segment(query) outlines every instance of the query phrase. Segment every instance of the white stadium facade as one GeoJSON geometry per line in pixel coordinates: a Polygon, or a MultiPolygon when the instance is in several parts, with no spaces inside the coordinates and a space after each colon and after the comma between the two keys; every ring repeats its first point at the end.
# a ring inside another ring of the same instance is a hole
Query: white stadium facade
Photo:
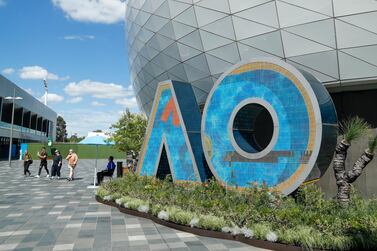
{"type": "Polygon", "coordinates": [[[126,32],[131,78],[140,108],[149,116],[156,88],[159,82],[169,79],[192,83],[198,104],[203,105],[207,96],[213,85],[223,72],[239,61],[259,57],[277,57],[316,76],[328,89],[334,101],[340,119],[348,116],[359,115],[377,128],[377,114],[373,108],[377,106],[377,2],[373,0],[262,0],[129,0],[127,4],[126,19],[126,32]]]}

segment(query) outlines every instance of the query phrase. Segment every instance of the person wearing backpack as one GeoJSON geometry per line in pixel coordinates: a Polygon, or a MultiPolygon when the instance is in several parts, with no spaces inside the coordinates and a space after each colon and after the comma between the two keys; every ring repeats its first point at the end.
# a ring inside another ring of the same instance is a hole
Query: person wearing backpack
{"type": "Polygon", "coordinates": [[[29,170],[30,165],[33,163],[32,157],[30,153],[29,153],[26,149],[23,157],[24,163],[24,175],[25,177],[28,173],[28,176],[31,176],[31,172],[29,170]]]}

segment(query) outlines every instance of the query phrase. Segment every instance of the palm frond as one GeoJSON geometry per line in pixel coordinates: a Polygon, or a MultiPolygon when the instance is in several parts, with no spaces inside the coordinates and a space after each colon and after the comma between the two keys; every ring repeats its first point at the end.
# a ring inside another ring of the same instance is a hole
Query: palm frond
{"type": "Polygon", "coordinates": [[[340,125],[341,132],[345,141],[350,144],[353,140],[355,140],[368,133],[368,129],[370,128],[370,125],[363,119],[357,116],[356,117],[352,117],[347,119],[346,120],[341,122],[340,125]]]}

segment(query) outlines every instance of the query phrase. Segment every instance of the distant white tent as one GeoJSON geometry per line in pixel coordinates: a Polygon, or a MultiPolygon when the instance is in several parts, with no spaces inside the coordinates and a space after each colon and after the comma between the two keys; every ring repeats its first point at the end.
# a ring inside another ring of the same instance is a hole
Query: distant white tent
{"type": "Polygon", "coordinates": [[[114,142],[109,141],[108,138],[101,136],[97,135],[95,136],[87,137],[78,143],[78,144],[91,145],[96,145],[96,158],[94,172],[93,185],[88,187],[89,188],[96,188],[96,175],[97,171],[98,153],[98,146],[101,145],[114,145],[114,142]]]}

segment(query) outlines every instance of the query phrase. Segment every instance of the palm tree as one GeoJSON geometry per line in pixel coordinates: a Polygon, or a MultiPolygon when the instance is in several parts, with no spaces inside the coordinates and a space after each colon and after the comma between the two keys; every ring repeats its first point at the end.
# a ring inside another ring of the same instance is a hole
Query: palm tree
{"type": "Polygon", "coordinates": [[[351,170],[347,171],[345,167],[345,162],[347,157],[347,153],[352,141],[356,140],[363,136],[367,135],[370,128],[369,124],[364,120],[358,117],[354,117],[348,119],[339,125],[343,136],[343,138],[337,145],[335,150],[335,154],[333,164],[334,173],[335,173],[336,182],[338,189],[337,195],[337,199],[342,206],[347,206],[350,200],[351,184],[361,175],[363,170],[373,159],[374,155],[377,145],[377,135],[371,137],[369,141],[368,148],[365,150],[354,164],[351,170]]]}

